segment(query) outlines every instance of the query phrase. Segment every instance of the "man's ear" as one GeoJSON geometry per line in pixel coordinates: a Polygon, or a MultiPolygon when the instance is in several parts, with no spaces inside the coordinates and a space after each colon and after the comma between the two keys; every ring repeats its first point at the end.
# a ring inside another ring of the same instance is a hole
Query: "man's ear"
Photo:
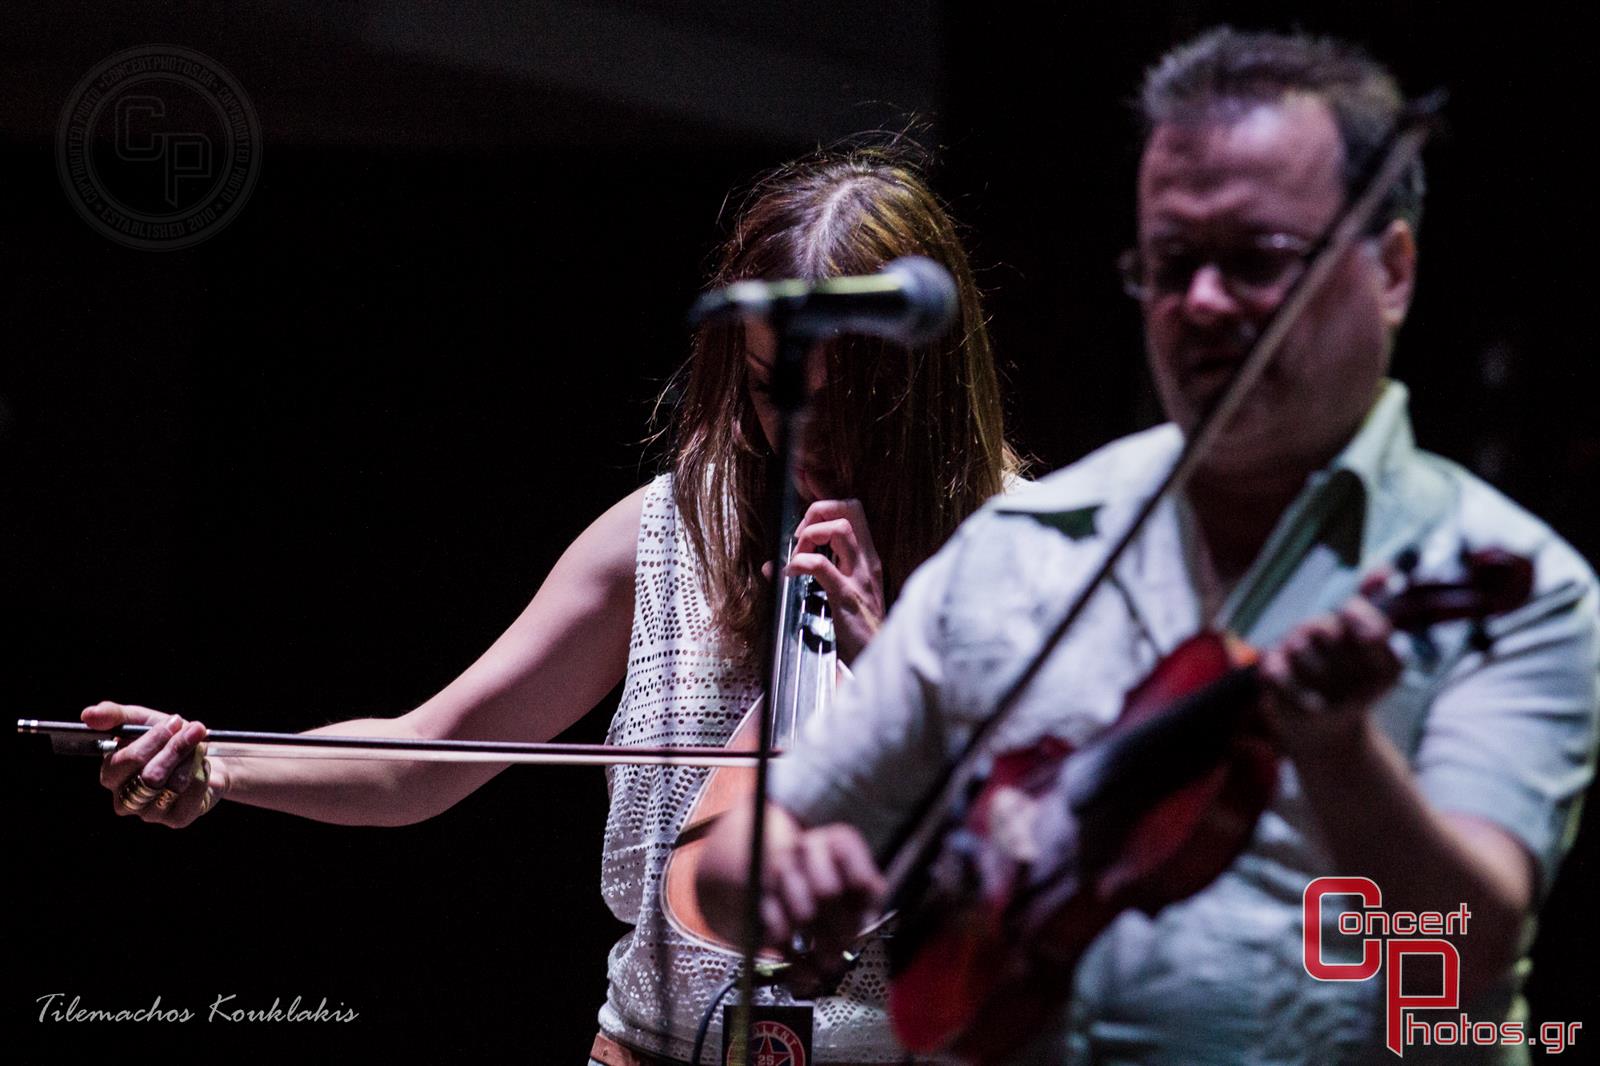
{"type": "Polygon", "coordinates": [[[1380,274],[1379,300],[1385,323],[1391,332],[1398,329],[1406,317],[1414,289],[1416,270],[1417,246],[1414,233],[1409,223],[1401,218],[1390,222],[1378,239],[1377,258],[1380,274]]]}

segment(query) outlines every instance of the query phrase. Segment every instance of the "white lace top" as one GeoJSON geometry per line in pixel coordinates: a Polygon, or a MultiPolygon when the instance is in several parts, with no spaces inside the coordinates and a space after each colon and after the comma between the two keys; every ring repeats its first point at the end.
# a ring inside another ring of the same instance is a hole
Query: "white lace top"
{"type": "MultiPolygon", "coordinates": [[[[610,798],[602,861],[602,894],[612,913],[634,928],[615,945],[608,959],[609,991],[598,1020],[606,1034],[644,1050],[688,1060],[696,1029],[712,997],[736,974],[737,955],[703,947],[675,931],[659,906],[661,876],[671,847],[709,769],[616,765],[607,772],[610,798]]],[[[747,662],[725,656],[713,632],[709,610],[683,531],[678,527],[670,476],[661,476],[646,489],[641,516],[636,567],[636,604],[624,691],[608,735],[609,743],[631,745],[722,745],[762,690],[756,670],[747,662]]],[[[816,1003],[814,1051],[817,1061],[903,1062],[882,1014],[887,972],[880,946],[872,946],[835,995],[816,1003]]],[[[716,1010],[706,1044],[708,1062],[721,1052],[720,1009],[716,1010]]]]}

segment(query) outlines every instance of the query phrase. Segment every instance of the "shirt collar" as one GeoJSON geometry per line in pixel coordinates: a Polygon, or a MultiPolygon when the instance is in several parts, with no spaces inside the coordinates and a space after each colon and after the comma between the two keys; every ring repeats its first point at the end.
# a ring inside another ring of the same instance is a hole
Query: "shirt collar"
{"type": "Polygon", "coordinates": [[[1382,384],[1378,397],[1357,433],[1329,465],[1329,472],[1346,469],[1359,479],[1369,498],[1379,496],[1390,481],[1411,462],[1416,450],[1408,415],[1409,392],[1402,383],[1387,378],[1382,384]]]}
{"type": "MultiPolygon", "coordinates": [[[[1356,434],[1325,468],[1312,474],[1303,490],[1286,510],[1257,560],[1234,589],[1222,617],[1247,622],[1268,608],[1314,544],[1331,548],[1337,569],[1350,576],[1334,586],[1355,581],[1361,571],[1396,554],[1447,502],[1449,486],[1430,465],[1419,462],[1408,414],[1408,391],[1402,383],[1386,379],[1356,434]]],[[[1006,499],[997,509],[1048,518],[1071,538],[1115,536],[1168,469],[1183,444],[1176,427],[1169,424],[1132,438],[1094,478],[1047,478],[1034,489],[1006,499]]],[[[1118,568],[1132,587],[1149,584],[1141,556],[1166,557],[1166,552],[1141,552],[1154,539],[1169,548],[1178,528],[1173,500],[1164,502],[1138,544],[1118,568]]]]}
{"type": "MultiPolygon", "coordinates": [[[[1143,495],[1153,490],[1182,447],[1182,435],[1170,423],[1141,434],[1140,447],[1114,470],[1093,480],[1047,478],[1016,493],[994,500],[994,509],[1006,512],[1090,514],[1125,497],[1135,486],[1143,495]]],[[[1345,470],[1356,476],[1368,499],[1393,496],[1392,484],[1402,479],[1417,451],[1407,412],[1409,400],[1408,389],[1399,381],[1384,379],[1378,397],[1354,437],[1324,470],[1313,475],[1307,489],[1320,486],[1336,471],[1345,470]]],[[[1363,533],[1373,533],[1369,525],[1363,533]]]]}
{"type": "Polygon", "coordinates": [[[1450,484],[1431,464],[1421,462],[1408,414],[1409,394],[1404,384],[1387,379],[1361,428],[1320,477],[1325,479],[1338,471],[1347,471],[1360,481],[1365,504],[1359,558],[1371,564],[1397,552],[1406,545],[1399,542],[1427,525],[1449,504],[1450,484]]]}
{"type": "Polygon", "coordinates": [[[1394,558],[1447,511],[1452,492],[1450,481],[1416,449],[1407,411],[1409,394],[1402,384],[1387,379],[1358,431],[1328,465],[1310,476],[1303,490],[1284,512],[1268,541],[1223,610],[1223,618],[1241,631],[1279,632],[1287,620],[1332,607],[1353,592],[1361,574],[1394,558]]]}

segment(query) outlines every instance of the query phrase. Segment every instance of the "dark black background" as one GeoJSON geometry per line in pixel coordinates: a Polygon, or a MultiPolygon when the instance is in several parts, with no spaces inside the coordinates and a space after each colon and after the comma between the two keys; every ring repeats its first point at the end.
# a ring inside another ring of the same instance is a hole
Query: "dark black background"
{"type": "MultiPolygon", "coordinates": [[[[1472,22],[1450,3],[1243,4],[1147,2],[1001,15],[1003,4],[487,4],[469,14],[398,1],[364,6],[262,1],[229,6],[125,4],[118,13],[8,7],[0,40],[0,255],[6,327],[0,362],[0,704],[10,716],[68,718],[101,697],[143,703],[227,727],[291,729],[414,706],[455,676],[517,614],[562,549],[592,518],[655,471],[642,443],[654,391],[685,351],[682,311],[699,286],[727,189],[819,141],[920,113],[941,150],[936,184],[968,226],[1005,368],[1013,436],[1049,470],[1153,419],[1133,308],[1121,299],[1109,264],[1131,235],[1133,130],[1126,105],[1143,66],[1168,45],[1217,20],[1338,32],[1361,39],[1398,69],[1408,90],[1450,87],[1450,137],[1432,146],[1420,292],[1397,359],[1424,443],[1483,472],[1595,558],[1600,518],[1590,499],[1597,468],[1593,192],[1589,164],[1592,26],[1575,5],[1472,22]],[[232,71],[250,94],[265,132],[263,175],[237,221],[187,252],[134,252],[95,233],[68,207],[51,162],[56,116],[78,78],[113,51],[163,41],[201,50],[232,71]]],[[[323,1062],[356,1053],[399,1061],[582,1061],[604,987],[604,951],[620,932],[595,891],[605,785],[595,769],[517,769],[432,823],[397,830],[329,827],[229,806],[180,834],[112,817],[91,765],[15,739],[7,751],[6,1005],[11,1061],[148,1060],[184,1053],[323,1062]],[[218,993],[247,1008],[325,996],[361,1012],[352,1025],[230,1027],[202,1020],[218,993]],[[93,1007],[187,1006],[201,1016],[186,1025],[41,1025],[36,998],[57,991],[93,1007]]],[[[1596,865],[1591,831],[1554,887],[1531,985],[1534,1020],[1593,1019],[1596,865]]],[[[601,707],[572,735],[597,740],[608,712],[601,707]]]]}

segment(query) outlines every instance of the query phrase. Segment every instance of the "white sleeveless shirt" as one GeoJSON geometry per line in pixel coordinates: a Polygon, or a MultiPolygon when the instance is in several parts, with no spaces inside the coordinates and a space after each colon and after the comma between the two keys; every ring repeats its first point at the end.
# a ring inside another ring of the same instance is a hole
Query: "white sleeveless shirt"
{"type": "MultiPolygon", "coordinates": [[[[702,946],[677,933],[660,908],[661,877],[672,845],[709,771],[703,768],[617,765],[608,769],[609,807],[602,857],[602,894],[613,915],[634,928],[609,952],[608,997],[598,1016],[603,1032],[630,1045],[685,1061],[690,1057],[696,1028],[711,999],[738,972],[738,955],[702,946]]],[[[730,657],[719,643],[685,533],[677,521],[670,474],[647,486],[640,519],[635,580],[635,611],[623,694],[608,734],[609,743],[636,746],[725,744],[763,688],[757,670],[742,658],[730,657]]],[[[818,1062],[905,1062],[891,1035],[882,1008],[888,982],[882,945],[873,944],[834,995],[816,1002],[813,1052],[818,1062]]],[[[720,1054],[721,1007],[715,1011],[706,1044],[713,1057],[720,1054]]],[[[772,1002],[790,1002],[785,992],[768,992],[772,1002]]]]}

